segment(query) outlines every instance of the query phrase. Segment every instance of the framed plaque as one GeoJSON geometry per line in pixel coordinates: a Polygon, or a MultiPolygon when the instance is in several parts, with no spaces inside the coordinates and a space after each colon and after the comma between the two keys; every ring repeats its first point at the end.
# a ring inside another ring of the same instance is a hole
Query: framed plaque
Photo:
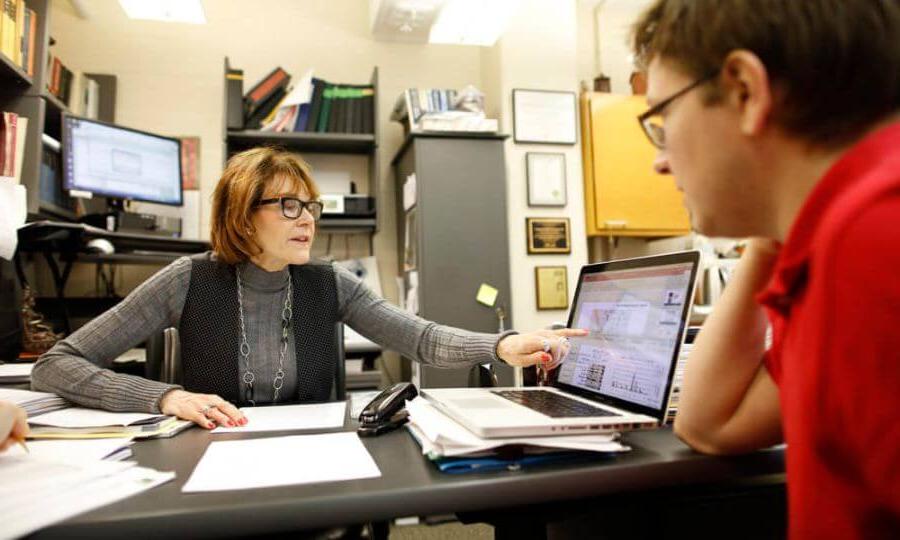
{"type": "Polygon", "coordinates": [[[526,218],[527,250],[529,254],[566,254],[571,252],[569,218],[526,218]]]}
{"type": "Polygon", "coordinates": [[[536,304],[538,310],[563,310],[569,307],[568,300],[567,267],[563,266],[537,266],[535,270],[536,304]]]}
{"type": "Polygon", "coordinates": [[[565,206],[567,202],[566,183],[566,172],[565,153],[551,153],[529,152],[526,155],[526,169],[528,206],[553,206],[558,207],[565,206]]]}
{"type": "Polygon", "coordinates": [[[513,89],[513,100],[514,143],[557,144],[574,145],[577,141],[577,101],[575,92],[519,89],[513,89]]]}

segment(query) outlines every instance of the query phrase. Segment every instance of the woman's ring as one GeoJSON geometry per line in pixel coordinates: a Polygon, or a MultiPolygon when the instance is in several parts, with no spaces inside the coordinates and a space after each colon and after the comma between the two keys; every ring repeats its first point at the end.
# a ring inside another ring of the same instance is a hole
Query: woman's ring
{"type": "Polygon", "coordinates": [[[550,352],[551,348],[551,346],[550,341],[546,339],[542,339],[542,343],[543,351],[546,353],[550,352]]]}
{"type": "Polygon", "coordinates": [[[218,407],[214,404],[210,404],[201,409],[200,413],[204,415],[205,416],[207,416],[208,411],[212,409],[216,409],[218,407]]]}

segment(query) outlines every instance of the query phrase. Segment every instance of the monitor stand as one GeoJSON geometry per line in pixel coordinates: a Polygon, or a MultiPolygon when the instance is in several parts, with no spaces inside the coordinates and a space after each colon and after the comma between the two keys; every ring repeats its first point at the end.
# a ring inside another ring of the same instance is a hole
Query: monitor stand
{"type": "Polygon", "coordinates": [[[181,235],[181,219],[177,217],[160,216],[155,214],[130,212],[125,210],[126,200],[117,198],[107,198],[107,212],[87,215],[82,219],[85,223],[114,232],[170,237],[178,239],[181,235]]]}

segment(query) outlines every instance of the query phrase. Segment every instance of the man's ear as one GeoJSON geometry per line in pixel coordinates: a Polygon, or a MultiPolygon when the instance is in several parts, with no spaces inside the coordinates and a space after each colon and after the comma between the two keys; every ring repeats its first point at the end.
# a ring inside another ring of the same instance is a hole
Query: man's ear
{"type": "Polygon", "coordinates": [[[768,74],[766,67],[754,53],[746,50],[737,50],[730,53],[724,61],[720,77],[720,83],[725,104],[735,110],[739,117],[739,127],[744,135],[757,135],[762,132],[770,118],[773,105],[773,96],[768,74]]]}

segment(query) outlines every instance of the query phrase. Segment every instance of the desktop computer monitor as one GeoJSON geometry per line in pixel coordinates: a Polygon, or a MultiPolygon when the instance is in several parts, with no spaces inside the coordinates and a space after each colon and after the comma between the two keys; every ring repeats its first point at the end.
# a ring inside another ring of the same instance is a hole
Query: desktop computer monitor
{"type": "Polygon", "coordinates": [[[183,200],[181,170],[181,145],[180,140],[98,121],[66,115],[63,119],[63,131],[62,144],[64,189],[82,191],[109,198],[158,203],[181,207],[183,200]]]}

